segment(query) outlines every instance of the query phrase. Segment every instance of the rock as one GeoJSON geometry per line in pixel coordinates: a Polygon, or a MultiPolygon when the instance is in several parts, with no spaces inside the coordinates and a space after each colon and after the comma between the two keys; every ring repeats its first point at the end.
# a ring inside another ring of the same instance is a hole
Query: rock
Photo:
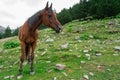
{"type": "Polygon", "coordinates": [[[68,43],[61,45],[61,49],[65,49],[68,48],[68,43]]]}
{"type": "Polygon", "coordinates": [[[5,76],[4,79],[6,79],[10,78],[10,76],[5,76]]]}
{"type": "Polygon", "coordinates": [[[57,80],[56,76],[55,78],[54,76],[54,80],[57,80]]]}
{"type": "Polygon", "coordinates": [[[90,57],[90,54],[85,54],[85,56],[90,57]]]}
{"type": "Polygon", "coordinates": [[[81,61],[81,64],[84,64],[85,62],[86,61],[81,61]]]}
{"type": "Polygon", "coordinates": [[[70,49],[69,52],[70,52],[74,51],[70,49]]]}
{"type": "Polygon", "coordinates": [[[112,55],[117,56],[120,55],[116,53],[112,55]]]}
{"type": "Polygon", "coordinates": [[[80,38],[81,37],[77,36],[76,35],[75,40],[79,40],[80,38]]]}
{"type": "Polygon", "coordinates": [[[15,77],[16,76],[12,75],[10,77],[11,79],[15,77]]]}
{"type": "Polygon", "coordinates": [[[42,53],[41,56],[45,55],[46,53],[46,51],[42,53]]]}
{"type": "Polygon", "coordinates": [[[95,37],[93,35],[89,35],[89,38],[93,39],[95,37]]]}
{"type": "Polygon", "coordinates": [[[100,65],[99,65],[97,67],[99,71],[104,71],[104,66],[100,65]]]}
{"type": "Polygon", "coordinates": [[[56,64],[56,69],[60,70],[64,70],[66,67],[66,65],[60,64],[56,64]]]}
{"type": "Polygon", "coordinates": [[[114,50],[119,51],[120,51],[120,46],[116,46],[115,45],[114,50]]]}
{"type": "Polygon", "coordinates": [[[26,66],[27,64],[27,62],[24,62],[23,65],[26,66]]]}
{"type": "Polygon", "coordinates": [[[21,75],[17,76],[17,79],[21,79],[23,76],[24,75],[21,75]]]}
{"type": "Polygon", "coordinates": [[[79,43],[83,42],[81,41],[83,40],[78,40],[79,43]]]}
{"type": "Polygon", "coordinates": [[[83,77],[84,79],[89,80],[89,76],[88,75],[84,75],[83,77]]]}
{"type": "Polygon", "coordinates": [[[94,76],[94,73],[93,72],[89,72],[89,75],[94,76]]]}
{"type": "Polygon", "coordinates": [[[99,53],[94,54],[97,56],[101,56],[103,54],[99,53]]]}
{"type": "Polygon", "coordinates": [[[88,53],[90,51],[88,50],[83,50],[84,53],[88,53]]]}
{"type": "Polygon", "coordinates": [[[53,71],[54,70],[52,69],[47,72],[49,73],[53,71]]]}
{"type": "Polygon", "coordinates": [[[1,69],[5,66],[1,65],[0,68],[1,69]]]}
{"type": "Polygon", "coordinates": [[[62,71],[63,75],[67,77],[68,76],[64,71],[63,73],[62,71]]]}
{"type": "Polygon", "coordinates": [[[46,42],[54,42],[54,40],[49,38],[49,39],[46,40],[46,42]]]}

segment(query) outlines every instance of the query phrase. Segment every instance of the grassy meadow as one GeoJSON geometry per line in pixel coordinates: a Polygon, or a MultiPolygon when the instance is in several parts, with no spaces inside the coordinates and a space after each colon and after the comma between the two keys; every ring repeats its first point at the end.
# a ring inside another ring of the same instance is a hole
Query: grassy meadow
{"type": "MultiPolygon", "coordinates": [[[[30,65],[28,65],[26,60],[23,67],[23,78],[19,79],[21,80],[120,80],[120,19],[102,19],[104,20],[99,20],[83,21],[75,20],[71,22],[64,25],[63,26],[63,32],[59,34],[55,33],[52,29],[48,29],[40,30],[39,33],[39,38],[37,44],[37,46],[35,52],[35,60],[34,65],[35,73],[34,75],[30,75],[30,65]],[[67,67],[63,70],[57,70],[55,65],[57,64],[63,64],[67,67]]],[[[0,80],[17,80],[17,77],[19,65],[19,59],[21,52],[21,47],[20,49],[19,43],[18,36],[6,39],[4,39],[0,40],[0,80]],[[12,48],[15,46],[11,43],[13,46],[9,47],[11,45],[5,45],[5,43],[9,43],[12,42],[19,45],[12,48]]]]}

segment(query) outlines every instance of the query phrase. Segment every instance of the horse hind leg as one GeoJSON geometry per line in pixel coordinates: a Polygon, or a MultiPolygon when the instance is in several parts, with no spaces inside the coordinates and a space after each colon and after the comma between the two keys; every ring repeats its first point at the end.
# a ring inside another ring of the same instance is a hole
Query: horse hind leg
{"type": "Polygon", "coordinates": [[[31,50],[31,46],[29,44],[26,48],[26,57],[28,61],[28,64],[31,64],[31,55],[30,57],[31,50]]]}

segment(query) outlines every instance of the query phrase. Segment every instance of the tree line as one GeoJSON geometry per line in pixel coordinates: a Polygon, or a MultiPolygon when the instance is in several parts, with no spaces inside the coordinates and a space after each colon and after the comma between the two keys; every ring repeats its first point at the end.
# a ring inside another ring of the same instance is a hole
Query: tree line
{"type": "Polygon", "coordinates": [[[18,29],[17,27],[15,30],[10,29],[10,27],[8,25],[7,28],[6,28],[4,33],[0,33],[0,39],[9,37],[13,36],[17,36],[18,34],[19,27],[18,29]]]}
{"type": "Polygon", "coordinates": [[[68,9],[66,9],[64,8],[61,12],[57,14],[57,16],[61,23],[64,24],[73,20],[77,19],[81,20],[94,19],[102,19],[108,17],[113,17],[120,13],[120,0],[80,0],[79,3],[76,4],[68,9]]]}

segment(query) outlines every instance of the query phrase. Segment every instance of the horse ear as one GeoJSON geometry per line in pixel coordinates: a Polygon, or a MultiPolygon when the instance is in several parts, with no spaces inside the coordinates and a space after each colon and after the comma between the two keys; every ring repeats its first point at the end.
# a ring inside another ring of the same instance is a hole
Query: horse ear
{"type": "Polygon", "coordinates": [[[45,9],[48,9],[48,6],[49,2],[47,2],[45,9]]]}
{"type": "Polygon", "coordinates": [[[52,9],[52,4],[51,2],[50,9],[52,9]]]}

